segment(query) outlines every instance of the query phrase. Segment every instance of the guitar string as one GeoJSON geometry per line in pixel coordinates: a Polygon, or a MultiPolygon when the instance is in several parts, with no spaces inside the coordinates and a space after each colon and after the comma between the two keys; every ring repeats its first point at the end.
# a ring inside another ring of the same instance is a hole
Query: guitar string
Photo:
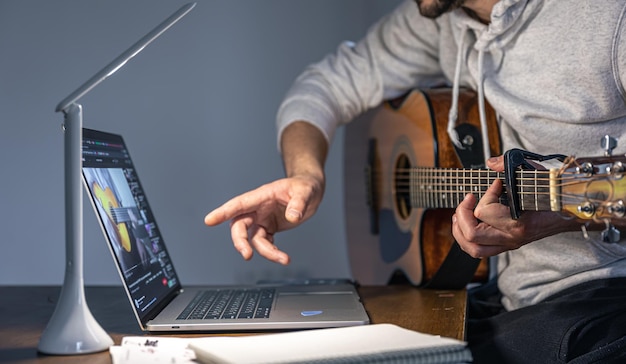
{"type": "MultiPolygon", "coordinates": [[[[422,185],[426,184],[430,188],[420,189],[415,193],[427,195],[423,197],[432,201],[434,195],[440,194],[454,196],[469,193],[478,193],[481,197],[487,190],[448,189],[450,187],[459,185],[458,181],[465,182],[470,181],[469,186],[476,188],[485,188],[490,186],[494,181],[482,182],[485,178],[501,179],[501,173],[492,171],[478,171],[478,177],[476,171],[460,169],[433,173],[429,168],[414,168],[412,169],[397,169],[404,172],[397,173],[396,182],[396,193],[403,194],[410,194],[411,181],[416,180],[427,183],[417,184],[422,185]],[[415,172],[430,171],[424,176],[416,177],[407,175],[406,171],[415,172]],[[462,172],[456,177],[453,172],[462,172]],[[443,187],[443,189],[433,188],[434,187],[443,187]],[[441,183],[442,178],[447,180],[441,183]]],[[[561,198],[561,204],[568,205],[575,201],[595,202],[600,205],[608,200],[572,193],[558,193],[550,192],[550,184],[538,185],[537,181],[549,182],[552,178],[538,178],[536,175],[544,175],[549,176],[550,171],[519,171],[517,181],[521,182],[517,193],[523,197],[534,196],[556,196],[561,198]],[[531,181],[536,185],[523,185],[523,181],[531,181]],[[526,175],[534,175],[534,177],[523,177],[526,175]]],[[[552,185],[558,188],[589,182],[588,180],[596,180],[600,177],[608,177],[612,175],[595,175],[591,177],[580,178],[580,174],[565,174],[557,178],[562,182],[552,185]]],[[[439,204],[445,204],[445,201],[435,201],[439,204]]]]}
{"type": "MultiPolygon", "coordinates": [[[[398,172],[394,180],[408,183],[414,180],[430,182],[430,184],[439,185],[454,185],[465,184],[482,186],[489,185],[496,179],[502,180],[502,176],[498,173],[495,177],[491,175],[485,176],[477,176],[442,174],[432,175],[434,174],[426,175],[426,174],[417,176],[413,175],[409,175],[405,172],[398,172]],[[488,179],[487,184],[483,183],[484,179],[488,179]],[[440,181],[444,178],[444,182],[440,181]]],[[[558,179],[561,183],[553,184],[553,186],[558,187],[569,186],[577,184],[588,183],[593,181],[609,179],[614,176],[609,174],[595,175],[592,177],[584,177],[582,178],[575,174],[559,176],[558,179]]],[[[518,176],[516,180],[522,182],[526,181],[537,182],[548,182],[555,179],[549,176],[549,173],[544,173],[548,178],[518,176]]],[[[378,177],[383,174],[375,172],[373,176],[378,177]]],[[[525,187],[536,187],[532,184],[525,187]]]]}

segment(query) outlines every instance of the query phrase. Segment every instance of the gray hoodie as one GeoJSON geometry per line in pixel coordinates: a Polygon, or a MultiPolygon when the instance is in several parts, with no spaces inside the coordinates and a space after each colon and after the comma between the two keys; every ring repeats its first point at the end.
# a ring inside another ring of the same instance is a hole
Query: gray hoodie
{"type": "MultiPolygon", "coordinates": [[[[600,139],[607,134],[619,139],[614,154],[625,154],[626,148],[626,0],[502,0],[494,6],[489,26],[482,24],[459,9],[433,20],[421,17],[414,1],[407,1],[372,27],[365,37],[357,43],[345,42],[332,54],[307,68],[295,82],[279,109],[277,123],[279,135],[290,122],[306,119],[320,128],[330,141],[337,127],[352,120],[361,113],[413,88],[425,88],[445,84],[477,90],[480,100],[487,100],[496,111],[504,150],[520,148],[541,154],[557,153],[580,156],[601,156],[600,139]]],[[[506,309],[514,309],[538,302],[567,287],[593,279],[626,275],[626,237],[618,244],[601,243],[598,234],[592,234],[586,239],[578,232],[555,235],[526,245],[519,249],[501,254],[498,258],[498,278],[506,309]]],[[[455,109],[453,104],[449,117],[454,121],[455,109]]]]}

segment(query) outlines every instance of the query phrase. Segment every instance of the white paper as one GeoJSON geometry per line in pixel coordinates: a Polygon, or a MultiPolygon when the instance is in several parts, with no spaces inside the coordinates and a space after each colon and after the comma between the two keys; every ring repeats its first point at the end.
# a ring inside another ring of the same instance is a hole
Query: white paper
{"type": "Polygon", "coordinates": [[[131,364],[168,363],[172,364],[197,363],[195,360],[195,353],[187,347],[191,339],[168,337],[140,336],[130,336],[123,338],[121,345],[109,347],[109,350],[113,364],[131,364]]]}

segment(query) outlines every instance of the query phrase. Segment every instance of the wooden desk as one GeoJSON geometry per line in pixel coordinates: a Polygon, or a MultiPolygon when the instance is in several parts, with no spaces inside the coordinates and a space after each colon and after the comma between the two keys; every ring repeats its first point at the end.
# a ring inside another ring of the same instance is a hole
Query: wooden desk
{"type": "MultiPolygon", "coordinates": [[[[87,362],[91,364],[112,363],[108,351],[93,354],[70,356],[51,356],[38,354],[37,349],[39,338],[54,310],[60,291],[60,287],[52,286],[1,286],[0,291],[0,363],[78,363],[87,362]]],[[[446,291],[424,290],[402,285],[372,287],[368,286],[359,288],[365,307],[373,323],[393,323],[406,328],[422,332],[463,339],[465,334],[466,291],[446,291]]],[[[122,287],[110,287],[99,286],[85,288],[86,299],[90,309],[98,322],[112,337],[116,344],[120,343],[123,336],[146,334],[140,331],[122,287]]]]}

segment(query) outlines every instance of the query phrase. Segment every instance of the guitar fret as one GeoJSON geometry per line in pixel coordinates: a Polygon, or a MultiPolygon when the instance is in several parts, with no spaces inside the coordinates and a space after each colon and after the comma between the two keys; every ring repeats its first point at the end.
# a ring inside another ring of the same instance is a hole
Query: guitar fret
{"type": "Polygon", "coordinates": [[[426,188],[425,193],[425,202],[427,206],[432,206],[431,200],[430,189],[430,174],[431,172],[427,170],[425,173],[426,188]]]}
{"type": "Polygon", "coordinates": [[[469,179],[470,174],[469,170],[464,170],[463,173],[463,178],[462,182],[464,186],[464,193],[471,192],[472,188],[471,186],[471,182],[470,177],[469,179]]]}
{"type": "Polygon", "coordinates": [[[459,204],[459,187],[460,189],[461,185],[459,182],[459,169],[457,168],[453,170],[452,169],[452,173],[453,177],[451,178],[453,195],[454,196],[452,200],[453,206],[455,206],[459,204]]]}
{"type": "MultiPolygon", "coordinates": [[[[419,206],[419,199],[421,191],[419,191],[420,188],[421,190],[421,184],[417,183],[418,184],[412,183],[411,184],[411,189],[412,193],[411,200],[413,206],[419,206]],[[418,188],[417,192],[415,190],[416,184],[418,188]]],[[[412,179],[411,180],[419,181],[419,176],[420,170],[418,169],[413,169],[411,172],[412,179]]]]}
{"type": "Polygon", "coordinates": [[[428,206],[428,192],[427,190],[428,186],[427,179],[428,171],[424,169],[422,175],[424,183],[423,198],[422,203],[427,206],[428,206]]]}
{"type": "Polygon", "coordinates": [[[486,185],[485,184],[483,178],[482,179],[483,173],[480,171],[475,171],[477,188],[475,192],[475,193],[480,200],[484,194],[486,185]]]}
{"type": "Polygon", "coordinates": [[[431,178],[432,174],[432,170],[428,170],[426,173],[427,187],[427,199],[426,201],[428,206],[432,207],[433,206],[432,201],[432,196],[431,192],[432,188],[432,183],[431,178]]]}
{"type": "Polygon", "coordinates": [[[438,172],[435,170],[433,173],[433,179],[432,183],[433,189],[433,194],[432,194],[434,206],[437,208],[440,208],[440,199],[438,198],[437,197],[435,193],[436,192],[439,190],[437,186],[438,186],[438,172]]]}
{"type": "MultiPolygon", "coordinates": [[[[411,183],[411,203],[415,206],[420,206],[420,197],[422,186],[422,184],[418,183],[411,183]],[[418,187],[416,192],[416,187],[418,187]]],[[[418,168],[415,168],[411,170],[411,180],[419,181],[419,177],[420,171],[418,168]]]]}
{"type": "Polygon", "coordinates": [[[426,186],[424,182],[424,170],[420,169],[418,174],[419,182],[419,201],[420,205],[418,206],[422,206],[425,205],[425,190],[426,186]]]}
{"type": "Polygon", "coordinates": [[[472,193],[474,193],[476,195],[480,196],[479,191],[480,193],[480,179],[477,177],[479,177],[478,172],[474,171],[471,172],[472,176],[472,193]]]}
{"type": "Polygon", "coordinates": [[[437,198],[437,207],[441,208],[445,208],[447,206],[445,205],[446,199],[446,187],[444,177],[445,172],[441,171],[438,171],[434,173],[436,174],[435,190],[436,194],[435,195],[437,198]]]}
{"type": "Polygon", "coordinates": [[[481,177],[480,182],[481,186],[485,186],[485,188],[480,195],[480,197],[481,199],[483,195],[484,197],[484,191],[486,191],[486,186],[490,186],[489,173],[488,171],[483,171],[485,172],[480,175],[482,175],[482,179],[481,177]]]}
{"type": "Polygon", "coordinates": [[[414,180],[415,169],[411,169],[408,174],[409,174],[409,197],[410,205],[413,206],[414,206],[415,202],[415,197],[414,199],[415,193],[414,195],[415,191],[414,190],[416,186],[417,185],[411,182],[414,180]]]}
{"type": "Polygon", "coordinates": [[[453,174],[449,171],[445,171],[446,177],[446,190],[447,194],[446,199],[446,207],[448,208],[452,207],[452,183],[450,180],[450,176],[453,174]]]}
{"type": "Polygon", "coordinates": [[[439,197],[440,195],[439,202],[439,206],[446,209],[447,205],[445,204],[446,198],[446,192],[445,175],[445,171],[440,171],[438,175],[439,186],[438,189],[440,192],[439,197]]]}
{"type": "MultiPolygon", "coordinates": [[[[469,183],[467,176],[467,172],[465,169],[463,172],[463,185],[468,187],[469,183]]],[[[470,186],[470,190],[471,192],[471,188],[470,186]]]]}
{"type": "MultiPolygon", "coordinates": [[[[535,207],[535,211],[538,211],[539,208],[538,203],[538,183],[535,183],[534,193],[535,207]]],[[[535,181],[538,181],[537,177],[538,175],[537,171],[535,169],[534,173],[535,181]]]]}
{"type": "Polygon", "coordinates": [[[551,210],[551,189],[550,185],[551,181],[550,177],[549,172],[542,172],[542,181],[541,185],[538,190],[538,194],[544,198],[538,199],[541,203],[538,203],[538,210],[542,211],[545,210],[551,210]]]}
{"type": "Polygon", "coordinates": [[[519,187],[518,191],[519,191],[522,197],[520,199],[520,208],[523,210],[525,210],[525,203],[527,195],[526,194],[524,182],[525,178],[524,177],[524,173],[522,170],[522,178],[519,179],[519,184],[518,182],[519,187]]]}
{"type": "Polygon", "coordinates": [[[445,183],[443,179],[443,175],[440,171],[437,175],[437,182],[438,180],[437,186],[438,186],[436,190],[439,191],[438,206],[438,207],[442,208],[446,207],[444,203],[445,201],[445,183]]]}
{"type": "Polygon", "coordinates": [[[459,182],[459,169],[457,168],[451,171],[453,176],[451,179],[452,185],[452,191],[453,195],[452,202],[452,207],[457,206],[459,203],[459,193],[460,195],[459,189],[461,185],[459,182]]]}
{"type": "MultiPolygon", "coordinates": [[[[411,197],[411,203],[414,207],[418,200],[419,190],[415,190],[419,188],[419,184],[414,183],[410,183],[411,197]]],[[[417,176],[419,172],[415,169],[412,169],[410,173],[410,180],[412,181],[417,180],[417,176]]]]}
{"type": "Polygon", "coordinates": [[[459,182],[459,198],[457,204],[459,204],[462,200],[466,192],[465,185],[465,178],[464,180],[465,175],[465,171],[463,170],[462,169],[462,173],[459,174],[459,178],[457,182],[458,184],[459,182]]]}
{"type": "Polygon", "coordinates": [[[435,187],[437,182],[436,175],[436,170],[432,170],[434,171],[431,171],[431,184],[430,182],[431,190],[431,205],[436,208],[440,207],[438,205],[438,200],[435,195],[435,187]]]}
{"type": "Polygon", "coordinates": [[[460,172],[462,172],[458,169],[456,169],[456,175],[455,173],[456,179],[455,177],[456,193],[456,200],[455,202],[457,206],[459,204],[461,200],[461,196],[463,192],[463,184],[459,182],[461,181],[460,176],[460,172]]]}
{"type": "MultiPolygon", "coordinates": [[[[417,205],[415,206],[422,206],[423,204],[423,200],[424,194],[423,196],[424,185],[423,183],[419,183],[419,188],[418,192],[417,205]]],[[[422,169],[418,169],[416,172],[416,175],[417,181],[421,181],[422,179],[422,174],[423,170],[422,169]]]]}
{"type": "Polygon", "coordinates": [[[476,176],[476,172],[472,171],[470,173],[471,179],[472,193],[477,194],[478,190],[478,181],[476,176]]]}
{"type": "Polygon", "coordinates": [[[478,175],[476,171],[472,169],[471,171],[470,169],[470,177],[472,182],[471,185],[472,188],[471,191],[474,195],[479,196],[478,192],[480,187],[478,179],[478,175]]]}
{"type": "Polygon", "coordinates": [[[428,170],[424,169],[423,171],[422,169],[422,178],[423,188],[422,193],[423,197],[421,201],[423,205],[428,206],[429,204],[429,189],[428,174],[428,170]]]}
{"type": "Polygon", "coordinates": [[[428,173],[428,195],[427,193],[428,199],[428,205],[432,207],[433,205],[433,197],[431,191],[432,193],[432,171],[431,169],[428,173]]]}
{"type": "Polygon", "coordinates": [[[450,171],[447,171],[443,173],[445,173],[446,185],[446,193],[447,191],[446,200],[446,207],[449,208],[453,206],[449,205],[452,203],[452,183],[450,183],[450,171]]]}
{"type": "Polygon", "coordinates": [[[437,176],[436,174],[436,170],[432,170],[431,173],[431,184],[430,182],[431,190],[431,205],[436,208],[440,207],[438,205],[438,200],[436,197],[435,192],[436,180],[437,176]]]}
{"type": "Polygon", "coordinates": [[[456,205],[455,202],[455,195],[456,193],[455,188],[456,184],[454,181],[454,171],[450,170],[448,174],[449,193],[448,206],[450,208],[456,205]]]}
{"type": "MultiPolygon", "coordinates": [[[[417,183],[418,187],[416,194],[413,199],[414,203],[418,203],[417,204],[413,206],[420,206],[421,204],[421,197],[423,185],[421,183],[417,183]]],[[[415,169],[411,174],[415,175],[415,179],[416,181],[420,181],[420,177],[421,169],[415,169]]]]}

